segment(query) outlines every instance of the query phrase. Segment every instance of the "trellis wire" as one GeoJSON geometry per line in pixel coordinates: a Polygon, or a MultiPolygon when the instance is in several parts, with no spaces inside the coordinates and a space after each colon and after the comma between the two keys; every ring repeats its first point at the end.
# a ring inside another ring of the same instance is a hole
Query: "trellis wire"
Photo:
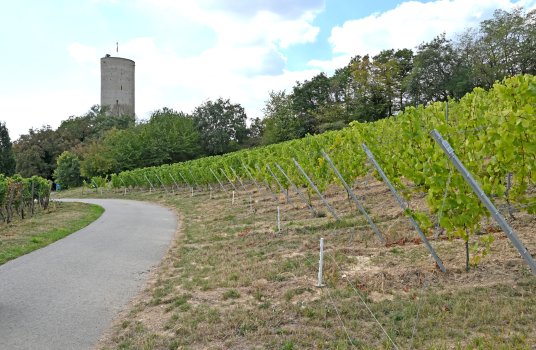
{"type": "MultiPolygon", "coordinates": [[[[354,291],[358,296],[363,304],[369,312],[375,321],[389,340],[395,349],[398,350],[398,346],[396,344],[389,335],[383,326],[379,321],[364,299],[359,292],[353,285],[349,280],[347,276],[344,276],[347,282],[354,291]]],[[[342,271],[339,265],[335,259],[331,256],[330,257],[337,267],[340,273],[342,271]]]]}
{"type": "MultiPolygon", "coordinates": [[[[398,194],[396,190],[392,185],[380,166],[375,159],[372,153],[365,144],[362,144],[365,152],[384,181],[391,191],[396,200],[402,209],[406,212],[409,207],[406,201],[403,200],[398,194]]],[[[429,242],[416,221],[412,215],[408,213],[408,218],[418,233],[421,239],[428,250],[434,259],[436,263],[442,272],[447,272],[441,260],[430,243],[429,242]]]]}
{"type": "Polygon", "coordinates": [[[227,189],[224,187],[222,183],[219,179],[216,174],[212,169],[213,168],[209,168],[209,169],[213,175],[216,179],[220,186],[224,191],[228,193],[227,189]]]}
{"type": "Polygon", "coordinates": [[[297,186],[296,186],[285,172],[278,163],[274,163],[278,169],[284,176],[291,185],[300,198],[306,205],[314,216],[318,215],[312,206],[306,199],[302,193],[297,186]]]}
{"type": "Polygon", "coordinates": [[[531,255],[523,244],[519,239],[517,235],[510,225],[506,221],[480,187],[476,181],[457,157],[453,149],[450,145],[441,135],[436,129],[431,134],[443,151],[461,174],[471,188],[501,227],[520,254],[528,264],[534,275],[536,275],[536,263],[531,255]]]}
{"type": "Polygon", "coordinates": [[[358,207],[359,211],[364,215],[367,221],[380,241],[385,244],[385,239],[375,224],[372,219],[368,214],[363,206],[357,198],[353,191],[348,185],[336,167],[331,160],[328,154],[324,150],[320,150],[322,154],[343,185],[346,190],[348,194],[353,200],[358,207]]]}
{"type": "Polygon", "coordinates": [[[300,171],[304,177],[305,177],[311,186],[319,196],[323,203],[337,221],[340,220],[336,212],[326,200],[322,194],[318,189],[314,183],[300,165],[295,158],[292,158],[293,161],[295,165],[300,171]]]}
{"type": "Polygon", "coordinates": [[[238,190],[234,184],[230,179],[224,170],[225,169],[220,168],[221,173],[223,173],[223,174],[228,181],[236,192],[238,192],[238,190]]]}
{"type": "Polygon", "coordinates": [[[238,176],[233,167],[230,167],[231,170],[236,179],[238,180],[241,186],[245,192],[248,192],[243,183],[240,177],[238,176]]]}
{"type": "Polygon", "coordinates": [[[266,167],[269,172],[279,186],[281,192],[284,194],[286,199],[286,203],[291,203],[291,201],[289,197],[287,192],[282,185],[277,177],[273,172],[269,164],[266,164],[266,167]]]}
{"type": "Polygon", "coordinates": [[[442,200],[442,204],[441,206],[437,217],[436,232],[434,235],[435,238],[439,237],[440,231],[440,223],[442,216],[447,196],[450,183],[452,176],[452,169],[450,169],[449,175],[446,183],[444,195],[442,200]]]}

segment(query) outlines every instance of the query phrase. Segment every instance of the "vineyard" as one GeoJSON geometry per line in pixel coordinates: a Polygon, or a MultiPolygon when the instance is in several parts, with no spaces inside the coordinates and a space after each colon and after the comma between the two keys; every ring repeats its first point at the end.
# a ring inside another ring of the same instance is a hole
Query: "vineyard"
{"type": "Polygon", "coordinates": [[[407,109],[402,115],[372,123],[355,123],[346,129],[265,147],[165,166],[133,170],[111,176],[110,182],[95,178],[88,185],[98,195],[157,201],[179,210],[183,232],[158,270],[157,275],[129,312],[120,318],[111,335],[101,343],[104,349],[251,348],[287,349],[308,348],[352,349],[453,348],[505,348],[528,349],[536,342],[536,283],[530,250],[534,252],[536,135],[536,77],[520,75],[497,84],[489,91],[477,89],[459,101],[407,109]]]}
{"type": "MultiPolygon", "coordinates": [[[[302,198],[310,208],[311,196],[323,193],[332,183],[344,187],[350,196],[355,196],[344,182],[351,183],[371,171],[371,156],[376,160],[390,182],[408,201],[417,193],[425,192],[428,207],[418,210],[401,204],[408,215],[424,233],[444,233],[449,237],[461,238],[466,242],[482,231],[482,219],[491,215],[431,135],[433,129],[442,135],[468,170],[476,179],[486,194],[505,207],[512,218],[514,208],[522,208],[529,213],[536,212],[534,193],[536,178],[536,77],[528,75],[508,78],[488,91],[478,88],[457,102],[444,103],[436,102],[426,107],[408,108],[398,116],[371,123],[353,123],[350,128],[265,147],[175,164],[123,172],[110,178],[114,188],[146,188],[152,190],[159,188],[205,187],[207,191],[226,190],[223,184],[230,184],[234,190],[245,181],[267,186],[272,192],[304,191],[302,198]],[[369,148],[369,157],[364,149],[369,148]]],[[[474,248],[484,254],[492,241],[491,237],[481,234],[474,248]]],[[[372,228],[383,243],[384,238],[367,215],[372,228]]],[[[480,258],[477,254],[472,262],[477,263],[480,258]]],[[[379,180],[379,170],[373,172],[379,180]]],[[[361,213],[366,215],[364,208],[360,207],[361,213]]]]}
{"type": "Polygon", "coordinates": [[[3,223],[7,224],[11,223],[16,214],[21,220],[33,215],[36,209],[46,210],[49,204],[50,196],[50,189],[51,185],[48,180],[35,175],[30,178],[24,178],[19,175],[15,175],[12,177],[6,177],[0,173],[0,218],[3,223]]]}

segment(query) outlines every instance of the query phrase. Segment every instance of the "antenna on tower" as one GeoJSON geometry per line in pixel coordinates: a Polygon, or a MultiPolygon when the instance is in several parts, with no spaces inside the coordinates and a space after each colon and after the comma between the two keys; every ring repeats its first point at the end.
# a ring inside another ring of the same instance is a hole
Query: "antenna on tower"
{"type": "Polygon", "coordinates": [[[116,42],[116,53],[118,53],[118,42],[116,42]]]}

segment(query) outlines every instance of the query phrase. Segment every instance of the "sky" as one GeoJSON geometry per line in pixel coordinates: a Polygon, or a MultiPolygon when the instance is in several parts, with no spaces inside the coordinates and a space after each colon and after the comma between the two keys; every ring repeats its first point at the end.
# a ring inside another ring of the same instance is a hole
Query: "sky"
{"type": "Polygon", "coordinates": [[[223,98],[243,105],[249,118],[262,117],[262,110],[270,91],[291,90],[297,81],[303,81],[325,71],[329,76],[335,69],[345,66],[353,56],[377,53],[385,49],[414,48],[445,31],[450,38],[490,17],[495,9],[511,10],[515,5],[528,9],[536,8],[536,0],[430,0],[410,1],[388,0],[134,0],[19,0],[0,3],[0,122],[6,122],[12,141],[30,129],[49,125],[55,129],[67,117],[84,115],[92,105],[100,104],[100,58],[107,54],[132,59],[136,64],[136,114],[139,119],[147,119],[153,111],[165,107],[188,113],[205,101],[223,98]]]}

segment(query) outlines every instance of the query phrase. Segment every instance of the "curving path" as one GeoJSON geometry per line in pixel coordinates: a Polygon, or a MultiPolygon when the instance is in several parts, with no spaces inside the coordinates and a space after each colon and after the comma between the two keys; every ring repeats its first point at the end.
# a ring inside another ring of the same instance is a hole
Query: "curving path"
{"type": "Polygon", "coordinates": [[[146,272],[161,260],[174,235],[177,225],[176,216],[171,210],[151,204],[134,201],[106,199],[73,200],[101,205],[106,210],[99,219],[85,228],[57,242],[0,266],[0,349],[12,350],[21,349],[89,349],[94,346],[114,317],[142,287],[146,280],[146,272]]]}

